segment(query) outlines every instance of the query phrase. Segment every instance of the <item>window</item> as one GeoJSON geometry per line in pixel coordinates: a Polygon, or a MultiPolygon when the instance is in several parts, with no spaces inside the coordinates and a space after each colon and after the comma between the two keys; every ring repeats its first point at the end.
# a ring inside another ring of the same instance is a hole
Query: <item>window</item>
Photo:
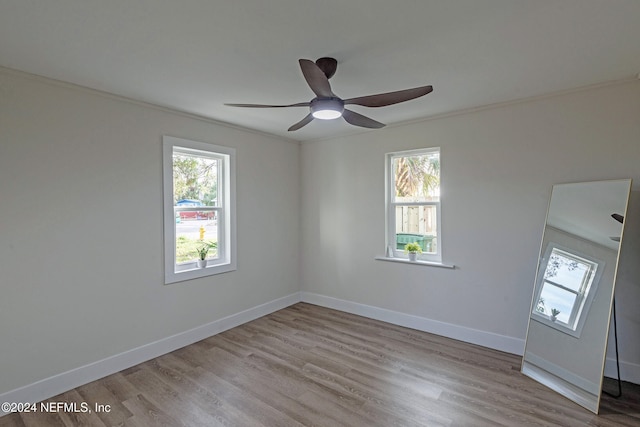
{"type": "Polygon", "coordinates": [[[431,148],[392,153],[387,154],[387,163],[386,167],[387,175],[387,227],[386,240],[388,256],[399,258],[408,258],[404,250],[406,243],[417,243],[422,250],[417,259],[425,261],[442,262],[442,243],[440,221],[440,148],[431,148]]]}
{"type": "Polygon", "coordinates": [[[235,213],[235,149],[166,136],[163,136],[164,209],[165,273],[165,284],[236,270],[235,213]]]}
{"type": "Polygon", "coordinates": [[[539,280],[533,313],[535,319],[576,337],[580,335],[582,326],[595,292],[603,266],[603,262],[587,258],[571,252],[554,244],[550,244],[547,248],[540,270],[542,274],[539,280]]]}

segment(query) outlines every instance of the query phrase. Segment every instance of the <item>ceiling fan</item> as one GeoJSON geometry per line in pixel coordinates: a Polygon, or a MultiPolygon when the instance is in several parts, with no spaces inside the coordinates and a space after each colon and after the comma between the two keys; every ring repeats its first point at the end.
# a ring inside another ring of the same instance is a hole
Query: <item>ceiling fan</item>
{"type": "MultiPolygon", "coordinates": [[[[622,224],[624,223],[624,216],[617,213],[613,213],[612,215],[611,213],[611,217],[622,224]]],[[[621,241],[621,237],[619,236],[611,236],[610,239],[614,241],[619,242],[621,241]]]]}
{"type": "Polygon", "coordinates": [[[333,93],[328,80],[335,74],[337,67],[336,58],[323,57],[314,62],[307,59],[300,59],[299,64],[306,81],[316,96],[311,101],[285,105],[239,104],[224,104],[235,107],[259,108],[310,107],[310,113],[301,120],[290,127],[287,131],[295,131],[310,123],[314,118],[326,120],[336,119],[342,116],[346,121],[352,125],[368,128],[381,128],[386,125],[351,110],[345,109],[345,105],[358,105],[368,107],[382,107],[408,101],[425,95],[433,91],[433,87],[429,85],[410,89],[346,99],[342,99],[333,93]]]}

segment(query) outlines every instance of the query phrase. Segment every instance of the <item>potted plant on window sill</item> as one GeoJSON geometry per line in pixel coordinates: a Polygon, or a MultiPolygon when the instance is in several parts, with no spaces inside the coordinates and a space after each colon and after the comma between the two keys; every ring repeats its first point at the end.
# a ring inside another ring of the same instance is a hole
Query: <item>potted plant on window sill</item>
{"type": "Polygon", "coordinates": [[[560,314],[560,310],[553,308],[551,311],[551,315],[550,317],[551,321],[555,322],[557,320],[557,316],[560,314]]]}
{"type": "Polygon", "coordinates": [[[197,249],[198,254],[197,265],[200,268],[205,268],[207,264],[207,260],[206,258],[208,254],[208,251],[213,248],[217,248],[217,242],[203,242],[203,245],[197,249]]]}
{"type": "Polygon", "coordinates": [[[417,254],[422,253],[422,250],[420,245],[416,242],[412,243],[408,243],[406,244],[404,249],[405,253],[408,253],[409,260],[413,262],[415,262],[417,258],[417,254]]]}

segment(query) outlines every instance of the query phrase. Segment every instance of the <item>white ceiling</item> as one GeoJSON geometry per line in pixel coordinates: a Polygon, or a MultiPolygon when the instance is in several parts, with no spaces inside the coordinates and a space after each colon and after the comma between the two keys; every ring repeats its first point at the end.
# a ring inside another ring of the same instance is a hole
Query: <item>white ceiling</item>
{"type": "Polygon", "coordinates": [[[525,98],[616,80],[634,78],[640,71],[640,1],[633,0],[144,0],[0,0],[0,65],[168,107],[244,127],[301,141],[319,139],[363,131],[376,132],[346,125],[343,120],[313,122],[296,133],[285,130],[307,114],[306,108],[274,109],[240,109],[223,106],[224,102],[282,104],[308,101],[314,96],[304,81],[296,60],[332,56],[338,60],[338,71],[331,81],[334,92],[344,98],[379,93],[432,84],[435,92],[417,100],[378,109],[352,107],[356,111],[388,124],[399,123],[470,108],[525,98]]]}

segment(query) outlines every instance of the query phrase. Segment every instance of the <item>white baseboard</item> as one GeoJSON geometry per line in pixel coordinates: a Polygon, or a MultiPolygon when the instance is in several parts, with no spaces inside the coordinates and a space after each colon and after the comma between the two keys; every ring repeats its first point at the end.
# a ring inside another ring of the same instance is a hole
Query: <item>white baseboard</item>
{"type": "MultiPolygon", "coordinates": [[[[89,364],[5,393],[0,395],[0,402],[38,402],[170,352],[256,319],[299,302],[305,302],[354,314],[482,346],[518,355],[523,355],[524,340],[473,329],[386,309],[308,292],[297,292],[289,295],[192,329],[89,364]]],[[[640,384],[640,365],[621,361],[621,375],[624,380],[640,384]]],[[[607,359],[604,376],[617,378],[615,360],[607,359]]],[[[0,417],[7,414],[0,410],[0,417]]]]}
{"type": "Polygon", "coordinates": [[[600,383],[601,377],[597,374],[597,382],[591,381],[583,377],[577,375],[567,369],[552,363],[541,357],[528,351],[526,357],[525,364],[532,365],[548,373],[550,378],[554,378],[556,381],[569,384],[585,393],[585,395],[593,396],[597,397],[600,391],[600,383]]]}
{"type": "MultiPolygon", "coordinates": [[[[640,365],[620,360],[620,375],[622,380],[630,382],[636,384],[640,384],[640,365]]],[[[617,379],[617,370],[615,358],[606,357],[605,364],[604,375],[605,377],[617,379]]]]}
{"type": "Polygon", "coordinates": [[[393,324],[439,335],[450,338],[522,356],[524,348],[524,340],[460,326],[404,313],[335,298],[308,292],[301,292],[301,301],[358,315],[393,324]]]}
{"type": "MultiPolygon", "coordinates": [[[[525,341],[522,339],[504,336],[420,317],[390,310],[308,292],[301,292],[301,301],[358,315],[426,332],[432,333],[454,339],[522,356],[524,352],[525,341]]],[[[620,361],[621,379],[640,385],[640,365],[626,362],[620,361]]],[[[607,358],[605,365],[604,376],[612,378],[617,378],[615,359],[607,358]]]]}
{"type": "MultiPolygon", "coordinates": [[[[133,349],[45,379],[5,393],[0,395],[0,402],[28,402],[35,403],[128,368],[217,334],[289,306],[300,301],[300,294],[296,293],[262,304],[235,314],[189,330],[133,349]]],[[[0,417],[7,414],[0,410],[0,417]]]]}
{"type": "Polygon", "coordinates": [[[539,367],[526,360],[523,364],[523,373],[533,379],[568,398],[569,399],[597,414],[599,401],[598,394],[592,394],[563,379],[558,377],[539,367]]]}

